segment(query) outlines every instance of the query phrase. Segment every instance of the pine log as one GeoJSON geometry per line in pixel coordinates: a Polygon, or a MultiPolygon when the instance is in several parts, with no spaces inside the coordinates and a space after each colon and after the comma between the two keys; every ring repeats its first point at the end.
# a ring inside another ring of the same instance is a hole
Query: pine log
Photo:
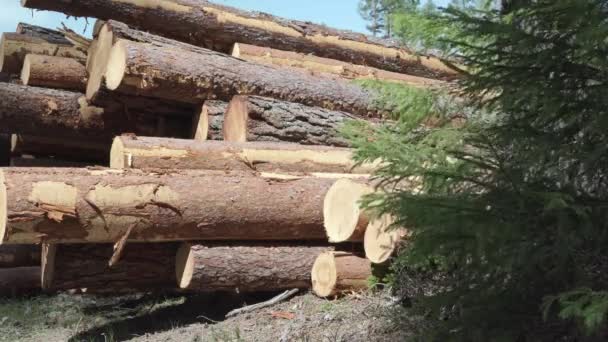
{"type": "Polygon", "coordinates": [[[301,288],[307,289],[311,288],[310,271],[317,256],[321,253],[334,250],[330,247],[280,246],[227,246],[211,247],[203,245],[184,243],[178,251],[176,261],[176,274],[179,287],[194,292],[234,291],[238,293],[262,291],[278,291],[286,289],[301,288]]]}
{"type": "Polygon", "coordinates": [[[436,77],[453,77],[455,73],[437,58],[430,56],[417,56],[412,52],[401,47],[394,41],[375,38],[349,31],[339,30],[311,23],[285,19],[262,13],[248,12],[202,0],[174,0],[170,1],[146,0],[78,0],[67,2],[48,0],[22,0],[22,5],[29,8],[62,12],[70,15],[120,20],[140,29],[200,46],[210,47],[208,41],[213,41],[216,48],[222,48],[226,53],[234,43],[239,42],[291,51],[296,51],[363,65],[368,65],[382,69],[416,75],[436,77]]]}
{"type": "Polygon", "coordinates": [[[215,101],[211,100],[209,101],[205,101],[199,114],[195,116],[193,123],[194,136],[194,140],[198,141],[213,140],[223,140],[223,130],[224,116],[227,110],[228,103],[221,101],[215,101]]]}
{"type": "Polygon", "coordinates": [[[88,293],[106,293],[110,294],[134,292],[166,290],[175,289],[175,257],[179,245],[175,243],[168,243],[146,244],[131,243],[126,245],[120,262],[110,269],[108,263],[113,253],[113,246],[109,244],[95,244],[91,245],[83,244],[44,244],[42,260],[42,286],[44,290],[50,291],[73,290],[78,289],[88,293]]]}
{"type": "Polygon", "coordinates": [[[131,95],[139,95],[187,103],[198,104],[210,99],[229,100],[232,96],[240,94],[249,94],[267,96],[309,105],[315,105],[334,110],[339,110],[363,116],[380,116],[386,112],[377,106],[376,95],[352,83],[315,77],[294,71],[282,70],[267,66],[251,63],[213,51],[199,48],[194,52],[182,49],[175,45],[157,45],[138,43],[120,39],[112,48],[104,80],[108,89],[131,95]]]}
{"type": "Polygon", "coordinates": [[[92,164],[105,165],[109,165],[109,154],[111,145],[106,143],[83,138],[77,139],[73,138],[69,139],[58,137],[43,137],[19,134],[13,134],[11,138],[11,153],[13,157],[32,157],[44,159],[55,159],[64,160],[67,162],[76,162],[92,164]]]}
{"type": "Polygon", "coordinates": [[[272,65],[280,67],[294,68],[311,73],[315,75],[325,75],[329,77],[338,77],[348,79],[371,79],[395,82],[423,88],[440,86],[446,82],[433,79],[387,71],[367,66],[354,64],[338,60],[321,57],[309,54],[275,49],[267,47],[263,47],[247,44],[237,43],[233,45],[232,56],[252,62],[268,65],[272,65]]]}
{"type": "Polygon", "coordinates": [[[40,283],[41,271],[39,266],[32,267],[23,267],[0,269],[0,296],[14,296],[32,293],[40,289],[40,283]]]}
{"type": "Polygon", "coordinates": [[[12,157],[10,163],[10,167],[42,167],[47,168],[51,167],[80,168],[88,167],[93,165],[95,163],[85,162],[81,162],[69,160],[65,160],[54,158],[44,158],[29,156],[23,156],[19,157],[12,157]]]}
{"type": "Polygon", "coordinates": [[[324,223],[329,242],[335,243],[348,242],[362,242],[369,222],[369,216],[364,210],[360,208],[361,201],[365,195],[373,193],[374,191],[373,187],[364,182],[348,179],[340,179],[334,183],[326,195],[324,202],[324,223]]]}
{"type": "Polygon", "coordinates": [[[85,91],[87,74],[85,66],[79,61],[72,58],[51,56],[28,54],[25,58],[21,74],[22,84],[27,85],[81,91],[85,91]]]}
{"type": "Polygon", "coordinates": [[[0,70],[13,74],[19,74],[22,68],[24,59],[27,54],[35,54],[73,58],[81,60],[86,60],[86,53],[80,50],[64,38],[60,38],[54,35],[48,35],[35,31],[31,31],[25,34],[13,33],[3,33],[0,42],[0,70]]]}
{"type": "Polygon", "coordinates": [[[386,214],[378,218],[371,220],[365,231],[364,240],[364,249],[367,259],[376,264],[381,264],[389,260],[398,246],[408,234],[405,229],[397,228],[393,226],[394,220],[391,216],[386,214]]]}
{"type": "Polygon", "coordinates": [[[133,168],[193,169],[239,171],[253,170],[264,172],[288,173],[292,172],[311,173],[319,172],[334,173],[362,173],[367,174],[372,173],[375,165],[365,165],[357,166],[352,159],[352,149],[321,146],[309,146],[286,143],[258,142],[239,143],[220,141],[211,141],[199,142],[191,140],[144,137],[121,136],[114,139],[111,154],[111,167],[116,169],[133,168]]]}
{"type": "Polygon", "coordinates": [[[346,121],[356,119],[347,113],[328,110],[317,107],[311,107],[295,103],[257,96],[235,96],[230,103],[225,115],[223,131],[224,140],[237,142],[252,141],[275,141],[294,142],[307,145],[323,145],[348,147],[348,142],[339,133],[340,128],[346,121]]]}
{"type": "Polygon", "coordinates": [[[109,108],[109,110],[89,105],[82,94],[68,91],[0,83],[0,133],[12,133],[50,136],[68,138],[72,137],[85,138],[92,141],[107,143],[110,147],[112,138],[123,133],[132,133],[151,136],[164,135],[175,137],[188,137],[190,133],[189,124],[185,122],[183,134],[172,134],[181,132],[159,131],[158,118],[149,114],[153,112],[154,108],[148,109],[147,113],[139,113],[123,108],[109,108]]]}
{"type": "Polygon", "coordinates": [[[57,243],[93,243],[116,242],[132,227],[129,241],[243,240],[326,240],[323,224],[323,198],[336,179],[314,177],[289,179],[263,177],[253,173],[213,171],[170,171],[160,172],[133,170],[7,168],[2,170],[5,179],[0,185],[0,241],[11,244],[48,242],[57,243]]]}
{"type": "Polygon", "coordinates": [[[0,269],[8,268],[25,267],[40,266],[40,251],[41,247],[38,245],[2,245],[0,248],[0,269]]]}
{"type": "Polygon", "coordinates": [[[312,268],[311,275],[313,291],[317,296],[324,297],[329,297],[352,291],[360,291],[368,288],[368,279],[372,274],[372,270],[370,261],[352,254],[344,252],[325,252],[318,256],[312,268]]]}

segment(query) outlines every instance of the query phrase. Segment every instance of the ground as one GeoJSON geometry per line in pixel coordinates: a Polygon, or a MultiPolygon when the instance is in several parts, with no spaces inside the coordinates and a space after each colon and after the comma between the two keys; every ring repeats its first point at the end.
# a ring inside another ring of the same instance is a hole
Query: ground
{"type": "Polygon", "coordinates": [[[99,297],[88,295],[64,294],[0,300],[0,341],[31,341],[58,342],[101,341],[105,342],[124,341],[194,342],[213,341],[332,341],[401,341],[407,338],[407,327],[402,318],[407,314],[387,292],[380,292],[351,294],[336,300],[321,299],[309,293],[302,293],[289,300],[271,307],[225,319],[224,315],[232,309],[271,298],[274,294],[259,295],[246,297],[218,294],[199,296],[167,295],[135,295],[119,297],[99,297]]]}

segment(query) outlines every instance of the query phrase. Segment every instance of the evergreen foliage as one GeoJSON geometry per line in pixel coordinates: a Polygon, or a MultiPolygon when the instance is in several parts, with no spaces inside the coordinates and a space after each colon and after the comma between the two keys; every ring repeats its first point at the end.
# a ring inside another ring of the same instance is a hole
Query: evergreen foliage
{"type": "MultiPolygon", "coordinates": [[[[608,143],[608,2],[600,0],[530,0],[510,2],[508,14],[491,9],[475,11],[449,8],[442,17],[460,30],[445,42],[467,67],[461,85],[466,101],[454,99],[443,93],[370,82],[364,85],[383,91],[386,104],[395,108],[394,122],[373,126],[354,122],[344,130],[357,149],[356,157],[361,162],[383,159],[385,163],[376,175],[384,192],[366,198],[365,205],[379,213],[390,213],[397,218],[396,224],[411,229],[412,236],[398,258],[397,267],[421,267],[441,275],[443,283],[431,293],[419,293],[413,300],[415,306],[435,322],[421,333],[428,340],[484,341],[601,340],[607,339],[608,298],[608,143]]],[[[394,286],[407,286],[409,280],[396,273],[394,286]]]]}

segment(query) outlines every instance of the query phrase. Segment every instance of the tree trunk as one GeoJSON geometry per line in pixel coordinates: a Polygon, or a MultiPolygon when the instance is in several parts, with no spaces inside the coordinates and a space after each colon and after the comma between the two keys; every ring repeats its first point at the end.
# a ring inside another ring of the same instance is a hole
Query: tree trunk
{"type": "Polygon", "coordinates": [[[396,82],[417,87],[424,87],[439,86],[445,83],[441,81],[383,70],[367,66],[354,64],[333,59],[326,58],[304,53],[280,50],[267,47],[262,47],[246,44],[236,43],[232,50],[232,56],[252,62],[268,65],[272,65],[287,68],[294,68],[317,75],[329,77],[337,77],[347,79],[370,79],[396,82]]]}
{"type": "Polygon", "coordinates": [[[347,121],[355,118],[344,112],[331,111],[317,107],[311,107],[295,103],[282,101],[258,96],[235,96],[230,103],[224,119],[224,140],[237,142],[254,141],[274,141],[293,142],[308,145],[348,146],[348,142],[339,134],[339,129],[347,121]]]}
{"type": "Polygon", "coordinates": [[[42,286],[44,290],[67,290],[80,289],[86,292],[115,294],[120,293],[175,289],[175,258],[179,244],[173,243],[143,244],[131,243],[126,245],[119,263],[110,268],[108,263],[113,254],[113,245],[109,244],[88,245],[84,244],[63,245],[46,244],[43,249],[42,278],[42,286]]]}
{"type": "Polygon", "coordinates": [[[21,71],[26,54],[35,54],[73,58],[81,60],[86,60],[86,54],[75,47],[67,40],[58,41],[48,37],[25,34],[9,33],[3,33],[0,42],[0,70],[7,73],[19,75],[21,71]]]}
{"type": "Polygon", "coordinates": [[[11,140],[11,152],[13,157],[26,156],[32,156],[36,158],[49,159],[55,158],[69,162],[75,162],[104,165],[108,165],[111,145],[104,142],[94,141],[85,138],[75,139],[69,139],[53,137],[42,137],[19,134],[13,134],[11,140]]]}
{"type": "Polygon", "coordinates": [[[333,110],[340,110],[363,116],[380,116],[385,112],[378,107],[373,94],[352,83],[310,76],[299,72],[278,69],[248,62],[216,52],[200,48],[193,52],[182,49],[175,45],[164,45],[160,46],[120,40],[113,46],[107,66],[105,77],[107,89],[123,93],[153,97],[187,103],[199,104],[209,99],[229,100],[233,96],[239,94],[249,94],[267,96],[309,105],[316,105],[333,110]]]}
{"type": "Polygon", "coordinates": [[[373,173],[373,165],[363,165],[358,168],[352,158],[352,149],[321,146],[309,146],[286,143],[261,142],[239,143],[216,141],[197,142],[192,140],[122,136],[115,138],[112,148],[111,157],[111,167],[118,169],[128,168],[199,169],[210,170],[243,171],[254,170],[264,172],[288,173],[292,172],[311,173],[317,172],[338,173],[373,173]]]}
{"type": "Polygon", "coordinates": [[[0,296],[9,296],[14,297],[14,296],[32,293],[40,290],[41,275],[39,265],[34,267],[23,267],[0,269],[0,296]]]}
{"type": "Polygon", "coordinates": [[[180,288],[195,292],[234,291],[240,293],[262,291],[277,291],[296,288],[311,289],[310,271],[317,256],[321,253],[333,250],[333,247],[275,246],[227,246],[212,247],[188,243],[184,243],[179,249],[176,260],[176,276],[180,288]]]}
{"type": "Polygon", "coordinates": [[[371,221],[366,229],[364,237],[364,249],[367,259],[376,264],[381,264],[389,260],[399,245],[408,234],[406,230],[404,229],[393,227],[394,219],[389,215],[384,215],[379,218],[371,221]]]}
{"type": "Polygon", "coordinates": [[[3,242],[14,244],[47,242],[60,243],[92,243],[117,242],[131,228],[130,241],[238,240],[326,240],[323,224],[323,200],[334,179],[312,177],[308,178],[278,179],[250,173],[229,173],[222,171],[159,171],[74,169],[7,168],[3,170],[5,182],[0,182],[0,235],[3,242]]]}
{"type": "Polygon", "coordinates": [[[175,132],[167,130],[174,126],[165,127],[165,132],[159,129],[158,118],[147,113],[153,113],[154,108],[148,109],[146,114],[118,107],[108,107],[109,110],[89,105],[82,94],[61,90],[23,86],[12,84],[0,83],[0,133],[11,133],[41,135],[66,138],[84,138],[88,140],[110,144],[113,137],[125,133],[132,133],[150,136],[165,135],[176,137],[190,137],[190,125],[186,123],[180,126],[186,127],[175,132]]]}
{"type": "Polygon", "coordinates": [[[363,196],[374,193],[374,188],[364,182],[347,179],[340,179],[334,183],[326,195],[324,202],[324,219],[325,227],[329,242],[333,243],[350,242],[362,242],[369,222],[369,215],[360,207],[363,196]]]}
{"type": "Polygon", "coordinates": [[[321,25],[281,18],[266,14],[248,12],[225,6],[214,4],[207,1],[177,0],[160,2],[151,0],[136,1],[132,0],[119,1],[109,0],[80,0],[67,3],[50,0],[21,0],[24,7],[62,12],[70,15],[120,20],[140,29],[200,46],[209,47],[210,42],[227,53],[233,43],[238,42],[316,55],[357,64],[368,65],[382,69],[423,76],[440,77],[451,77],[455,74],[436,57],[417,56],[412,52],[400,47],[392,41],[379,39],[348,31],[334,29],[321,25]]]}
{"type": "Polygon", "coordinates": [[[223,130],[224,116],[227,111],[228,103],[221,101],[214,101],[205,101],[199,114],[195,116],[193,124],[194,132],[194,140],[198,141],[213,140],[223,140],[223,130]]]}
{"type": "Polygon", "coordinates": [[[2,245],[0,248],[0,269],[8,268],[25,267],[40,266],[40,251],[41,247],[38,245],[2,245]]]}
{"type": "Polygon", "coordinates": [[[71,58],[40,55],[28,54],[25,58],[21,74],[22,83],[25,85],[64,89],[78,91],[84,91],[86,87],[86,82],[87,74],[85,66],[78,60],[71,58]]]}
{"type": "Polygon", "coordinates": [[[312,268],[311,275],[313,291],[317,296],[324,297],[328,297],[338,295],[347,292],[364,290],[368,288],[368,280],[372,273],[371,264],[369,260],[354,255],[350,253],[340,252],[325,252],[318,256],[312,268]]]}

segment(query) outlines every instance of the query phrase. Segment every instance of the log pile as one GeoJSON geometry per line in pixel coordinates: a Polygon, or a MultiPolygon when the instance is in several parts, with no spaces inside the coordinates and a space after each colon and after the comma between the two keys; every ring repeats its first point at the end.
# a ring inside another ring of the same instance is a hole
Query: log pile
{"type": "Polygon", "coordinates": [[[370,177],[379,164],[355,164],[349,142],[340,135],[341,127],[350,120],[381,120],[390,109],[380,107],[375,94],[350,81],[361,78],[386,80],[422,87],[440,87],[458,75],[434,56],[416,56],[394,43],[328,27],[247,12],[201,0],[93,0],[21,0],[23,7],[98,18],[92,41],[66,29],[54,30],[20,23],[16,32],[4,33],[0,45],[0,283],[0,294],[14,295],[34,289],[112,294],[137,291],[245,292],[311,289],[319,296],[328,297],[366,289],[374,264],[387,263],[407,234],[403,229],[394,230],[391,216],[378,217],[360,208],[363,197],[376,191],[370,177]]]}

